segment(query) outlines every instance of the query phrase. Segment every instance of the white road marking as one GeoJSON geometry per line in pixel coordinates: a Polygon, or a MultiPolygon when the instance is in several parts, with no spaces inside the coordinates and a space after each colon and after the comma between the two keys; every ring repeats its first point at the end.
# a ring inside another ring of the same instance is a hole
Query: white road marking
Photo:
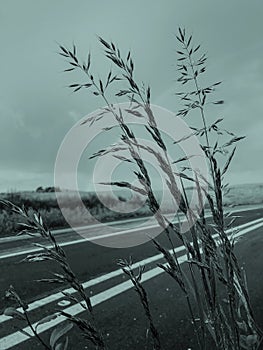
{"type": "MultiPolygon", "coordinates": [[[[155,218],[152,214],[151,216],[145,216],[134,218],[122,220],[118,220],[107,222],[96,224],[92,224],[83,226],[75,227],[71,227],[53,230],[50,231],[55,235],[58,235],[63,233],[67,233],[74,232],[78,235],[80,234],[74,231],[76,230],[81,231],[83,231],[94,228],[107,228],[107,226],[117,226],[124,225],[130,223],[134,223],[142,221],[148,221],[155,220],[155,218]]],[[[22,240],[31,240],[35,238],[33,236],[19,235],[20,236],[15,235],[17,236],[12,236],[4,237],[0,238],[0,245],[3,241],[3,243],[22,240]]],[[[174,215],[176,214],[169,213],[171,214],[165,214],[167,218],[176,216],[174,215]]],[[[248,210],[253,210],[256,208],[252,207],[247,209],[248,210]]],[[[179,216],[183,216],[183,214],[179,213],[179,216]]],[[[155,226],[158,226],[157,222],[155,226]]]]}
{"type": "MultiPolygon", "coordinates": [[[[159,225],[157,222],[152,225],[138,227],[131,229],[120,231],[113,233],[108,234],[104,234],[88,237],[81,239],[76,239],[72,241],[64,242],[58,244],[61,246],[66,246],[84,243],[90,240],[94,241],[95,240],[99,240],[104,238],[108,238],[120,235],[124,235],[128,233],[140,231],[138,230],[146,230],[159,227],[159,225]]],[[[40,248],[33,248],[21,250],[21,247],[18,247],[16,251],[8,253],[0,254],[0,260],[2,259],[24,255],[37,252],[43,250],[40,248]]],[[[50,248],[53,246],[49,245],[45,245],[46,247],[50,248]]],[[[178,223],[178,219],[172,222],[174,223],[178,223]]],[[[69,232],[73,230],[71,229],[70,231],[68,228],[69,232]]]]}
{"type": "MultiPolygon", "coordinates": [[[[94,241],[95,240],[99,240],[104,238],[108,238],[120,235],[123,235],[131,232],[135,232],[139,230],[146,230],[152,228],[159,227],[159,223],[154,223],[156,224],[145,226],[137,227],[135,228],[122,231],[119,231],[115,233],[99,235],[88,237],[81,239],[77,239],[72,241],[59,243],[61,247],[66,246],[73,245],[77,244],[84,243],[90,240],[94,241]]],[[[40,248],[33,248],[22,250],[19,246],[16,251],[2,254],[0,254],[0,260],[2,259],[24,255],[37,252],[43,250],[40,248]]],[[[249,209],[245,208],[241,209],[236,211],[239,212],[250,210],[254,210],[254,208],[249,209]]],[[[124,222],[128,222],[133,220],[138,221],[142,220],[140,219],[142,218],[136,218],[138,219],[131,219],[124,222]]],[[[65,232],[70,232],[74,229],[61,229],[65,232]]],[[[86,227],[82,227],[83,230],[87,228],[92,228],[92,226],[88,226],[86,227]]],[[[178,223],[178,220],[174,220],[173,223],[178,223]]],[[[49,248],[53,247],[51,245],[47,245],[48,249],[49,248]]],[[[206,216],[207,218],[211,216],[212,215],[207,214],[206,216]]],[[[100,225],[93,225],[93,227],[97,227],[100,225]]],[[[173,214],[170,214],[166,216],[169,217],[173,214]]]]}
{"type": "MultiPolygon", "coordinates": [[[[56,293],[48,296],[33,302],[28,305],[29,306],[28,311],[31,311],[37,309],[60,299],[65,296],[60,292],[56,293]]],[[[85,289],[98,284],[106,281],[115,277],[119,276],[123,273],[122,269],[118,269],[111,272],[82,283],[85,289]]],[[[163,255],[160,253],[142,260],[133,264],[131,267],[136,268],[143,265],[147,265],[151,263],[159,260],[163,258],[163,255]]],[[[263,221],[263,218],[257,219],[247,223],[238,226],[234,228],[234,230],[243,229],[245,228],[263,221]]],[[[0,315],[0,324],[6,321],[11,319],[11,317],[3,315],[0,315]]],[[[67,288],[62,291],[70,294],[75,293],[75,290],[72,288],[67,288]]],[[[184,245],[179,247],[175,248],[175,252],[178,253],[185,250],[184,245]]],[[[212,236],[217,238],[218,233],[212,236]]],[[[22,308],[17,309],[22,312],[22,308]]],[[[231,232],[231,230],[228,230],[227,233],[231,232]]]]}
{"type": "MultiPolygon", "coordinates": [[[[158,223],[153,225],[145,226],[138,228],[131,229],[117,232],[116,233],[99,235],[89,237],[72,241],[60,243],[58,244],[63,247],[66,246],[84,243],[90,240],[95,241],[93,240],[98,240],[115,236],[122,235],[133,232],[136,232],[140,230],[147,230],[153,228],[158,227],[158,223]]],[[[24,250],[21,251],[21,248],[17,248],[20,249],[17,251],[4,254],[0,255],[0,259],[2,259],[24,255],[37,252],[43,250],[40,248],[32,248],[24,250]]],[[[51,248],[53,247],[50,245],[45,245],[46,247],[51,248]]]]}
{"type": "MultiPolygon", "coordinates": [[[[90,298],[93,306],[95,306],[124,292],[132,288],[133,286],[130,280],[128,280],[95,295],[90,298]]],[[[6,350],[23,342],[30,338],[18,331],[4,337],[0,339],[0,345],[1,350],[6,350]]],[[[233,229],[237,230],[242,229],[234,235],[233,233],[233,238],[237,238],[249,232],[257,229],[263,226],[262,219],[258,219],[246,224],[241,225],[233,229]]],[[[49,322],[38,327],[38,334],[42,333],[51,328],[61,323],[67,319],[62,316],[58,316],[57,318],[49,322]]],[[[143,282],[151,279],[165,272],[158,267],[156,267],[148,271],[143,274],[143,282]]],[[[64,309],[64,311],[74,316],[78,314],[83,312],[83,308],[78,304],[76,304],[64,309]]],[[[186,254],[179,257],[177,261],[181,264],[189,259],[186,254]]],[[[33,333],[29,327],[26,327],[22,330],[31,334],[33,333]]],[[[135,265],[142,264],[146,259],[140,262],[133,265],[134,268],[135,265]]],[[[33,324],[33,327],[37,326],[37,322],[33,324]]],[[[220,235],[216,234],[212,237],[217,237],[220,235]]],[[[158,254],[157,256],[162,255],[158,254]]],[[[228,230],[228,232],[232,230],[228,230]]],[[[151,258],[155,258],[155,256],[151,258]]]]}
{"type": "Polygon", "coordinates": [[[63,307],[70,305],[72,303],[68,300],[63,299],[57,303],[58,306],[63,307]]]}
{"type": "MultiPolygon", "coordinates": [[[[82,283],[82,284],[85,289],[89,287],[93,286],[106,281],[115,277],[119,276],[123,273],[122,269],[118,269],[111,272],[95,278],[86,282],[82,283]]],[[[53,294],[39,300],[33,302],[29,305],[28,312],[44,306],[55,301],[65,296],[60,292],[53,294]]],[[[137,268],[141,265],[147,265],[158,260],[162,259],[163,255],[162,254],[158,254],[151,257],[142,260],[132,265],[133,268],[137,268]]],[[[6,321],[11,319],[11,317],[3,315],[0,315],[0,324],[6,321]]],[[[71,294],[76,292],[73,288],[69,288],[62,291],[71,294]]],[[[182,246],[176,248],[174,252],[180,252],[186,249],[182,246]]],[[[22,309],[18,307],[17,311],[22,311],[22,309]]]]}

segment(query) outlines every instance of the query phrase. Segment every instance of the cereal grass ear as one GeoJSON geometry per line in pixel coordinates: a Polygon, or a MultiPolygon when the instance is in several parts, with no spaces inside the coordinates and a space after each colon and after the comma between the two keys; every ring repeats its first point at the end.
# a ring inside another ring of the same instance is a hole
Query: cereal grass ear
{"type": "MultiPolygon", "coordinates": [[[[182,91],[176,93],[182,105],[177,115],[188,118],[194,113],[199,119],[201,126],[191,127],[192,133],[172,143],[174,147],[192,137],[198,138],[209,167],[210,177],[206,178],[196,170],[184,163],[195,155],[179,156],[171,161],[168,155],[168,148],[158,127],[158,121],[151,108],[151,89],[149,85],[137,81],[134,59],[130,50],[124,56],[116,44],[99,36],[98,40],[103,47],[105,56],[119,73],[114,75],[111,67],[104,79],[90,73],[91,55],[83,63],[79,57],[74,42],[71,50],[59,44],[59,54],[66,59],[69,67],[65,72],[80,70],[86,79],[83,83],[73,83],[68,86],[74,92],[87,91],[107,105],[97,115],[85,120],[82,124],[88,123],[92,124],[104,117],[106,113],[112,113],[120,130],[120,143],[102,149],[92,154],[91,159],[111,153],[116,158],[129,164],[130,170],[136,177],[139,187],[128,181],[103,182],[100,184],[129,189],[146,197],[149,209],[162,229],[162,243],[152,240],[158,253],[150,262],[158,260],[157,266],[170,276],[182,292],[189,311],[189,317],[194,329],[192,336],[196,339],[198,348],[202,350],[207,348],[207,341],[213,343],[212,347],[217,350],[229,349],[240,350],[240,346],[247,350],[259,348],[262,334],[255,322],[251,308],[245,274],[243,274],[234,250],[235,235],[229,232],[235,219],[231,214],[225,213],[223,192],[229,187],[224,182],[223,176],[228,170],[236,151],[236,144],[245,137],[240,137],[222,127],[222,117],[211,123],[205,114],[207,105],[217,108],[223,104],[223,100],[214,100],[212,96],[221,81],[203,87],[200,79],[207,71],[206,63],[207,57],[206,53],[200,53],[202,47],[193,43],[193,36],[188,34],[185,29],[180,27],[176,36],[180,47],[177,51],[178,82],[182,85],[182,91]],[[146,151],[154,157],[163,173],[168,190],[178,205],[177,222],[172,221],[161,211],[147,164],[141,156],[140,150],[146,151]],[[137,137],[135,130],[127,123],[120,107],[115,110],[108,98],[107,90],[120,80],[125,84],[111,95],[120,98],[126,97],[132,106],[125,111],[135,118],[142,118],[146,120],[145,129],[154,146],[144,146],[137,137]],[[187,183],[197,186],[197,205],[201,209],[198,217],[189,203],[187,183]],[[185,222],[189,224],[189,232],[183,234],[181,228],[185,222]],[[121,150],[129,151],[129,158],[116,153],[121,150]],[[205,197],[209,206],[209,219],[205,214],[205,197]],[[182,163],[182,168],[176,172],[172,165],[182,163]],[[226,161],[222,162],[222,156],[226,155],[234,147],[226,161]],[[176,247],[174,242],[182,244],[176,247]]],[[[49,338],[50,346],[40,337],[37,331],[39,326],[52,320],[58,315],[53,313],[43,318],[34,326],[28,316],[28,305],[21,298],[12,285],[5,295],[20,306],[19,310],[13,307],[6,308],[4,314],[20,321],[26,321],[33,334],[20,330],[27,337],[34,336],[46,350],[67,350],[69,344],[67,334],[75,325],[86,339],[99,350],[105,350],[106,346],[100,330],[97,326],[91,299],[71,267],[65,252],[45,223],[38,211],[32,210],[3,199],[0,204],[22,218],[20,234],[29,235],[36,239],[39,234],[45,243],[32,243],[41,251],[28,256],[23,260],[34,263],[38,261],[51,261],[59,266],[59,272],[53,273],[53,278],[37,280],[46,283],[60,283],[69,285],[73,294],[61,291],[67,299],[81,306],[87,318],[79,318],[65,311],[59,312],[67,321],[54,329],[49,338]]],[[[151,336],[154,350],[162,350],[161,343],[144,278],[153,278],[152,270],[145,272],[145,266],[134,262],[131,257],[119,260],[118,265],[129,278],[142,306],[147,324],[147,331],[151,336]]],[[[102,131],[112,130],[112,125],[105,125],[102,131]]]]}
{"type": "Polygon", "coordinates": [[[226,164],[225,164],[223,169],[222,171],[222,175],[224,175],[227,171],[232,160],[234,156],[236,150],[236,146],[232,151],[230,155],[227,160],[226,164]]]}

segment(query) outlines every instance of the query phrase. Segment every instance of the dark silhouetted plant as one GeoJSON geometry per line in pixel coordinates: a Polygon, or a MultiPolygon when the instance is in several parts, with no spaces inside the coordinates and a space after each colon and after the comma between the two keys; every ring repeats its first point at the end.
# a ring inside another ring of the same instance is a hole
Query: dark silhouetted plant
{"type": "MultiPolygon", "coordinates": [[[[200,45],[196,46],[192,42],[192,35],[188,36],[184,29],[179,28],[177,37],[180,47],[178,51],[178,82],[189,87],[187,91],[176,93],[182,103],[182,107],[178,112],[178,116],[187,117],[193,112],[198,112],[202,123],[201,127],[191,127],[192,133],[180,140],[174,142],[175,147],[187,138],[198,137],[210,170],[210,177],[206,180],[197,172],[186,166],[179,173],[175,171],[174,164],[189,160],[189,156],[171,161],[168,155],[168,147],[158,127],[158,119],[154,114],[151,103],[151,88],[143,84],[138,84],[135,78],[135,67],[130,51],[124,57],[116,45],[99,37],[106,56],[119,72],[114,74],[112,68],[104,80],[95,78],[91,71],[91,54],[83,64],[78,57],[75,45],[70,50],[60,45],[60,54],[68,60],[70,67],[66,71],[82,70],[87,80],[83,83],[74,83],[68,86],[75,92],[88,88],[94,96],[100,97],[106,105],[100,112],[83,122],[92,124],[109,112],[113,115],[121,132],[120,145],[97,151],[90,158],[100,157],[109,153],[133,163],[136,168],[134,172],[140,186],[136,186],[127,181],[114,181],[106,184],[129,189],[146,198],[149,208],[166,235],[169,248],[163,246],[155,238],[153,242],[165,259],[165,264],[158,264],[179,286],[186,299],[199,350],[213,349],[220,350],[258,350],[262,334],[255,322],[250,302],[245,278],[234,252],[235,243],[231,234],[235,217],[225,213],[223,205],[223,197],[227,187],[223,180],[236,151],[235,144],[243,138],[235,135],[221,127],[223,118],[210,122],[206,116],[208,104],[223,105],[223,100],[213,100],[212,94],[220,82],[203,87],[200,79],[206,71],[206,55],[200,52],[200,45]],[[182,215],[178,225],[171,222],[160,209],[160,205],[152,183],[147,165],[140,155],[141,150],[148,152],[157,160],[161,170],[165,175],[168,188],[182,215]],[[109,88],[120,79],[125,87],[116,91],[115,96],[127,98],[132,107],[125,111],[135,118],[144,118],[146,131],[155,144],[154,147],[142,144],[136,133],[126,121],[120,108],[115,108],[110,100],[109,88]],[[188,183],[195,186],[198,196],[199,216],[190,206],[186,190],[188,183]],[[187,269],[183,269],[174,248],[175,236],[184,247],[188,258],[186,265],[187,269]],[[205,215],[203,195],[207,198],[213,222],[208,221],[205,215]],[[189,223],[189,235],[182,234],[180,229],[183,219],[189,223]],[[118,152],[124,149],[129,151],[129,158],[124,159],[118,152]]],[[[38,215],[25,224],[23,233],[35,234],[39,232],[53,247],[40,246],[44,251],[27,257],[28,262],[38,259],[50,259],[59,263],[62,269],[62,274],[56,274],[54,282],[68,282],[83,300],[82,304],[91,317],[91,323],[62,312],[67,319],[79,327],[87,339],[101,349],[105,348],[103,339],[94,322],[90,301],[67,262],[65,254],[43,223],[38,215]]],[[[133,284],[144,310],[150,329],[154,349],[161,349],[159,335],[153,319],[147,294],[141,280],[143,270],[136,275],[129,262],[121,261],[121,267],[133,284]]],[[[9,203],[13,210],[28,218],[26,212],[9,203]]],[[[176,129],[174,135],[176,139],[176,129]]]]}

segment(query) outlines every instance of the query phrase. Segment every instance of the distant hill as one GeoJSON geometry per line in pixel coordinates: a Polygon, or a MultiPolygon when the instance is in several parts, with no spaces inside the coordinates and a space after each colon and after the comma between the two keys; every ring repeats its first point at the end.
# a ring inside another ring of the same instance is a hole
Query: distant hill
{"type": "Polygon", "coordinates": [[[229,192],[225,197],[224,202],[227,206],[232,204],[236,205],[257,204],[263,204],[263,183],[260,184],[249,184],[235,185],[230,187],[230,191],[229,192]]]}
{"type": "MultiPolygon", "coordinates": [[[[234,205],[263,204],[263,183],[258,184],[248,184],[236,185],[230,186],[229,192],[224,196],[224,202],[225,206],[234,205]]],[[[22,191],[14,193],[2,193],[1,196],[4,199],[9,199],[10,201],[17,196],[20,196],[20,198],[31,200],[37,200],[42,202],[46,202],[56,199],[56,195],[63,196],[67,199],[74,198],[74,192],[69,190],[64,192],[63,190],[59,192],[33,191],[22,191]]],[[[106,190],[100,193],[100,195],[106,198],[110,199],[119,200],[123,202],[128,201],[132,196],[132,191],[125,189],[113,188],[112,191],[106,190]]],[[[154,192],[158,199],[164,198],[166,202],[167,207],[169,207],[169,199],[168,192],[162,193],[161,189],[154,192]]],[[[81,191],[80,190],[80,194],[83,199],[88,199],[95,195],[95,192],[81,191]]],[[[187,193],[190,197],[193,192],[193,188],[188,188],[187,193]]],[[[144,198],[136,193],[134,195],[139,201],[139,198],[143,199],[144,198]]]]}

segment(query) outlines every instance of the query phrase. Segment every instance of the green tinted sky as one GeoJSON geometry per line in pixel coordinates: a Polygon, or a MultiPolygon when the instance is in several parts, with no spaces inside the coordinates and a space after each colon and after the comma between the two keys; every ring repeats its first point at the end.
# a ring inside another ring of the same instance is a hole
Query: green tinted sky
{"type": "Polygon", "coordinates": [[[226,127],[248,137],[240,145],[229,179],[232,183],[255,182],[262,182],[263,168],[262,156],[263,142],[263,100],[262,96],[263,60],[262,22],[263,4],[261,0],[234,0],[228,1],[208,0],[118,1],[114,0],[102,1],[79,0],[75,1],[59,0],[7,0],[1,1],[0,14],[0,36],[1,40],[0,73],[0,116],[1,120],[0,137],[0,190],[35,188],[39,185],[47,186],[53,183],[53,167],[58,148],[65,134],[78,119],[102,105],[95,98],[84,92],[72,95],[65,86],[78,80],[79,75],[67,75],[61,71],[66,68],[62,58],[57,55],[57,42],[70,46],[74,40],[82,58],[90,50],[93,55],[93,72],[98,72],[102,78],[109,66],[102,57],[101,49],[97,43],[96,34],[117,43],[123,51],[131,49],[135,60],[137,76],[152,86],[153,96],[152,102],[175,111],[178,107],[173,95],[177,88],[175,84],[176,75],[175,70],[176,55],[174,34],[179,26],[183,26],[193,33],[196,42],[201,44],[208,53],[208,78],[211,82],[223,80],[224,84],[218,91],[217,97],[226,101],[225,105],[221,106],[210,116],[211,120],[224,116],[226,127]]]}

